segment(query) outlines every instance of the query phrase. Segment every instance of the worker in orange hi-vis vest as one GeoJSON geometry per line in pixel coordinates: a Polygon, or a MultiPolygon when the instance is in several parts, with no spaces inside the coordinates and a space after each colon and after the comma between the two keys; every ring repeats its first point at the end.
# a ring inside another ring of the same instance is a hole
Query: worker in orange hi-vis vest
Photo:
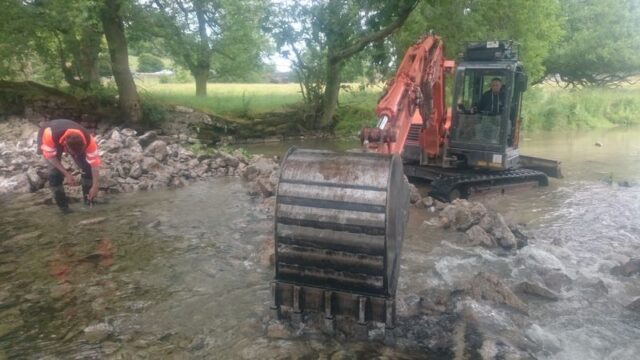
{"type": "Polygon", "coordinates": [[[68,201],[63,184],[76,185],[76,179],[61,163],[62,152],[68,153],[82,172],[82,188],[85,204],[91,204],[96,197],[98,192],[99,170],[100,160],[95,139],[84,127],[74,121],[63,119],[57,119],[42,124],[38,136],[38,149],[49,162],[49,184],[53,192],[54,199],[59,208],[64,212],[70,212],[68,201]]]}

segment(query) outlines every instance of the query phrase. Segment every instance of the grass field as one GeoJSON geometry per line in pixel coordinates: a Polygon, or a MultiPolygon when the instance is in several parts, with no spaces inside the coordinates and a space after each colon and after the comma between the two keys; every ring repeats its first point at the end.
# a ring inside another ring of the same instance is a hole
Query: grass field
{"type": "MultiPolygon", "coordinates": [[[[536,86],[525,93],[523,116],[526,131],[600,128],[621,125],[631,125],[640,124],[640,88],[636,86],[614,89],[591,88],[576,90],[563,89],[547,86],[536,86]]],[[[182,105],[210,113],[232,118],[246,119],[259,118],[261,114],[269,112],[279,112],[302,102],[299,84],[208,84],[208,95],[204,97],[195,97],[195,84],[161,84],[157,82],[138,83],[142,97],[158,104],[171,105],[182,105]]],[[[368,88],[364,91],[359,91],[357,85],[352,85],[350,89],[341,91],[338,109],[336,113],[337,124],[334,132],[341,135],[357,133],[362,127],[375,124],[375,107],[382,90],[381,86],[368,88]]]]}
{"type": "Polygon", "coordinates": [[[623,125],[640,125],[640,88],[633,86],[615,89],[594,88],[576,89],[562,89],[551,87],[536,87],[528,91],[525,95],[523,110],[524,126],[526,130],[581,129],[602,128],[623,125]]]}
{"type": "Polygon", "coordinates": [[[206,97],[195,97],[195,83],[177,84],[168,84],[152,83],[147,85],[139,84],[142,94],[160,102],[171,105],[181,105],[191,107],[195,109],[225,116],[240,117],[256,116],[261,113],[281,110],[287,106],[293,105],[303,101],[297,84],[208,84],[206,97]]]}

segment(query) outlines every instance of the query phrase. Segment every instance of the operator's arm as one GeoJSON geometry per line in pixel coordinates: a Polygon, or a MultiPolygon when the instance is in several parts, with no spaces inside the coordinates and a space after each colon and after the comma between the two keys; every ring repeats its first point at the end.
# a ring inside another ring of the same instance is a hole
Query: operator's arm
{"type": "Polygon", "coordinates": [[[92,175],[92,185],[87,196],[88,200],[92,200],[96,198],[98,193],[99,187],[99,168],[97,167],[93,167],[92,165],[91,169],[92,175]]]}
{"type": "Polygon", "coordinates": [[[92,200],[96,198],[99,188],[99,167],[101,163],[95,139],[92,135],[86,149],[86,158],[91,167],[92,179],[92,184],[91,188],[87,194],[88,200],[92,200]]]}
{"type": "Polygon", "coordinates": [[[76,184],[76,180],[71,173],[67,171],[61,163],[61,161],[56,157],[52,157],[54,158],[47,159],[49,163],[57,169],[64,175],[65,179],[65,183],[69,184],[70,185],[74,185],[76,184]]]}

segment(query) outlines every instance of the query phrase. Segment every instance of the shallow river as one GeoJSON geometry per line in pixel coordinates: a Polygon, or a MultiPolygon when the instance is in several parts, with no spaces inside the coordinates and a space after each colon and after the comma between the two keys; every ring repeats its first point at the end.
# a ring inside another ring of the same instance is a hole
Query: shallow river
{"type": "MultiPolygon", "coordinates": [[[[274,273],[261,254],[267,240],[272,237],[272,218],[238,180],[222,179],[177,190],[115,196],[99,206],[62,216],[51,206],[30,206],[24,198],[0,198],[0,359],[7,358],[248,358],[324,358],[328,359],[375,358],[446,358],[447,354],[424,353],[435,330],[421,329],[405,306],[399,305],[400,331],[395,342],[383,342],[373,334],[370,341],[358,341],[342,336],[331,337],[309,328],[278,332],[270,320],[268,282],[274,273]]],[[[398,297],[400,304],[409,304],[416,294],[455,287],[482,270],[497,273],[511,285],[523,280],[539,281],[552,270],[571,278],[559,291],[560,301],[551,302],[528,299],[529,321],[521,332],[536,345],[530,353],[538,358],[565,359],[636,359],[640,351],[640,315],[623,307],[640,296],[640,277],[611,276],[610,269],[640,255],[640,129],[618,129],[580,134],[535,137],[523,140],[523,153],[562,160],[565,179],[552,181],[550,187],[477,199],[516,222],[526,224],[530,245],[509,255],[457,245],[451,233],[428,224],[426,209],[413,209],[403,251],[398,297]],[[635,187],[618,186],[625,180],[635,187]]],[[[498,333],[507,334],[516,327],[501,312],[478,305],[476,311],[493,319],[498,333]]],[[[286,145],[272,144],[249,146],[251,152],[281,153],[286,145]]],[[[347,149],[353,143],[321,144],[325,147],[347,149]]],[[[307,141],[306,147],[322,147],[307,141]]]]}

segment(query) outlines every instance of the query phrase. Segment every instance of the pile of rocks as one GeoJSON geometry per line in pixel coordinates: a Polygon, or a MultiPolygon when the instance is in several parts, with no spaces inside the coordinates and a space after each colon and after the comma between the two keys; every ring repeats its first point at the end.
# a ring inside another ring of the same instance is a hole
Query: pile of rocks
{"type": "Polygon", "coordinates": [[[517,225],[509,225],[501,214],[493,211],[488,211],[483,204],[462,199],[453,200],[451,204],[445,205],[439,215],[439,221],[441,226],[465,233],[469,246],[480,246],[491,248],[499,246],[508,250],[515,249],[519,249],[527,245],[527,238],[520,230],[517,225]]]}
{"type": "MultiPolygon", "coordinates": [[[[117,193],[162,188],[181,187],[193,181],[225,176],[243,176],[251,182],[255,192],[268,196],[273,194],[277,177],[273,174],[277,168],[275,161],[257,156],[250,159],[241,150],[229,151],[215,150],[198,154],[180,145],[174,137],[161,137],[154,131],[150,131],[140,136],[132,129],[113,128],[96,136],[102,163],[100,173],[100,190],[105,193],[117,193]]],[[[0,155],[0,193],[20,193],[35,192],[46,186],[47,166],[41,155],[36,154],[37,140],[37,126],[19,119],[14,119],[1,124],[0,155]]],[[[63,164],[68,168],[77,169],[69,157],[63,155],[63,164]]]]}

